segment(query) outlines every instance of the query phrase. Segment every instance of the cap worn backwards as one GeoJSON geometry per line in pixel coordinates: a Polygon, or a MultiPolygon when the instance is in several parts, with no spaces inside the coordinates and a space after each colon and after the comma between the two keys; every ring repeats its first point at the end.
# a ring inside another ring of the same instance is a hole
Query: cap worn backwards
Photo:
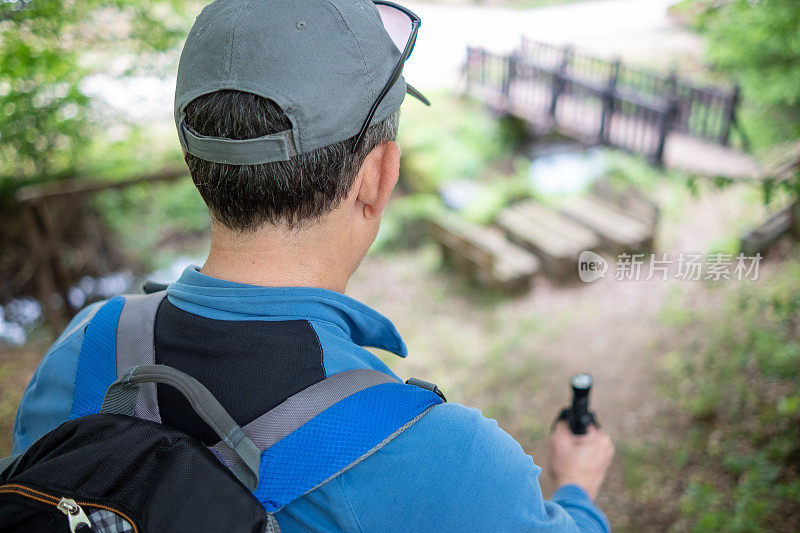
{"type": "MultiPolygon", "coordinates": [[[[279,161],[345,140],[357,134],[371,106],[390,77],[402,55],[384,29],[379,15],[371,0],[216,0],[201,11],[187,38],[179,62],[175,100],[175,119],[183,149],[199,158],[218,163],[248,165],[279,161]],[[185,107],[198,96],[225,89],[253,93],[276,102],[291,121],[292,129],[254,139],[238,140],[208,137],[191,130],[185,123],[185,107]]],[[[378,108],[373,123],[384,120],[400,107],[407,89],[401,76],[378,108]]]]}

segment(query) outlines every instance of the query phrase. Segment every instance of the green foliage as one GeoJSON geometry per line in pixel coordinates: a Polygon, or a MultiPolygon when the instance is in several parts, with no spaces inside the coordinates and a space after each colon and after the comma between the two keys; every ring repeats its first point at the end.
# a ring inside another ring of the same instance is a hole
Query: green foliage
{"type": "Polygon", "coordinates": [[[513,123],[498,121],[477,102],[455,97],[447,93],[437,93],[431,96],[432,106],[428,108],[420,105],[406,105],[401,116],[400,143],[403,151],[401,167],[401,187],[408,191],[430,193],[436,192],[438,184],[450,180],[477,179],[489,165],[507,154],[514,145],[520,132],[513,123]]]}
{"type": "Polygon", "coordinates": [[[676,172],[671,170],[668,175],[664,170],[656,168],[649,164],[645,158],[621,152],[608,151],[607,156],[605,174],[612,184],[622,187],[632,186],[646,193],[653,193],[657,184],[666,176],[677,176],[676,172]]]}
{"type": "MultiPolygon", "coordinates": [[[[104,226],[110,230],[116,243],[142,267],[151,270],[163,267],[174,252],[191,253],[195,250],[186,250],[184,245],[197,246],[197,236],[206,234],[210,225],[207,209],[187,173],[186,177],[175,182],[153,185],[142,185],[99,193],[91,199],[103,219],[104,226]]],[[[175,141],[174,129],[171,123],[161,127],[133,128],[123,140],[111,142],[98,138],[87,145],[85,170],[88,174],[102,176],[108,180],[124,179],[134,175],[147,175],[165,167],[183,168],[185,164],[175,141]],[[138,156],[146,152],[147,158],[138,156]]],[[[199,239],[203,247],[206,239],[199,239]]]]}
{"type": "Polygon", "coordinates": [[[371,252],[418,244],[426,233],[426,220],[445,209],[439,194],[439,186],[448,181],[478,181],[481,192],[464,210],[462,216],[479,223],[486,223],[493,219],[497,211],[513,199],[529,195],[528,180],[523,176],[529,163],[526,159],[514,161],[514,176],[498,178],[492,166],[507,161],[525,133],[523,124],[513,119],[496,119],[480,103],[446,92],[431,94],[432,106],[428,108],[414,103],[404,106],[401,118],[399,141],[402,150],[401,173],[398,189],[405,194],[392,199],[383,218],[380,231],[371,252]]]}
{"type": "Polygon", "coordinates": [[[800,38],[800,3],[784,0],[734,0],[722,3],[705,0],[693,0],[682,4],[681,10],[692,13],[696,28],[705,33],[708,39],[708,57],[719,70],[729,74],[741,84],[744,104],[740,117],[746,132],[757,149],[784,140],[789,140],[800,136],[800,38]]]}
{"type": "MultiPolygon", "coordinates": [[[[796,170],[793,174],[782,179],[767,178],[763,180],[762,187],[763,200],[765,204],[793,201],[796,205],[800,200],[800,170],[796,170]]],[[[795,212],[796,220],[800,220],[800,214],[796,207],[795,212]]]]}
{"type": "Polygon", "coordinates": [[[0,195],[7,194],[22,184],[56,179],[74,174],[92,137],[99,134],[100,117],[104,114],[81,89],[85,79],[100,72],[122,76],[154,68],[153,54],[165,51],[177,44],[185,31],[184,7],[187,0],[163,0],[158,2],[143,0],[85,0],[70,2],[55,0],[2,0],[0,6],[0,195]],[[115,73],[108,73],[109,51],[118,59],[124,58],[128,66],[115,73]]]}
{"type": "Polygon", "coordinates": [[[799,525],[795,507],[800,487],[800,472],[797,468],[797,458],[800,453],[800,393],[797,388],[797,377],[800,373],[800,265],[796,256],[767,282],[761,280],[744,286],[703,311],[694,310],[673,326],[680,329],[684,345],[665,358],[665,367],[669,374],[669,391],[680,407],[691,418],[686,437],[676,452],[689,459],[678,476],[688,479],[680,499],[680,512],[685,524],[695,531],[717,531],[794,530],[799,525]]]}
{"type": "Polygon", "coordinates": [[[719,68],[735,73],[750,96],[756,102],[772,106],[800,106],[800,40],[797,33],[800,26],[800,4],[783,0],[762,0],[755,2],[748,0],[737,0],[726,4],[708,24],[709,56],[719,68]]]}
{"type": "Polygon", "coordinates": [[[177,182],[152,185],[145,184],[98,194],[92,200],[102,215],[106,226],[113,233],[115,242],[147,271],[164,267],[173,260],[177,250],[182,254],[207,252],[205,239],[197,239],[208,233],[210,225],[207,209],[192,182],[188,177],[177,182]]]}
{"type": "Polygon", "coordinates": [[[418,193],[392,198],[382,218],[379,233],[373,245],[370,249],[370,253],[376,253],[398,248],[418,245],[427,233],[425,225],[427,220],[438,213],[442,212],[445,208],[439,196],[435,194],[418,193]]]}
{"type": "Polygon", "coordinates": [[[484,225],[494,222],[499,212],[510,204],[522,199],[529,198],[533,195],[531,184],[528,174],[530,162],[527,158],[519,157],[514,160],[514,174],[498,176],[480,183],[480,192],[462,209],[461,216],[475,223],[484,225]]]}

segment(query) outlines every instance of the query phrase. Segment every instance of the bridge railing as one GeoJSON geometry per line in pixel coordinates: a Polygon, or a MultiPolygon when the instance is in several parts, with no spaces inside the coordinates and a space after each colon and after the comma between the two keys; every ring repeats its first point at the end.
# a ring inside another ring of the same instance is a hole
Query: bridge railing
{"type": "MultiPolygon", "coordinates": [[[[469,48],[465,72],[469,92],[481,98],[494,107],[537,123],[556,124],[567,134],[588,144],[606,144],[628,151],[643,154],[656,164],[661,162],[666,137],[674,110],[674,105],[631,93],[623,97],[617,93],[613,75],[619,67],[613,66],[605,75],[605,80],[599,75],[591,77],[576,74],[563,53],[559,62],[555,64],[553,53],[547,66],[520,55],[505,56],[477,48],[469,48]]],[[[548,51],[547,44],[541,48],[548,51]]]]}
{"type": "Polygon", "coordinates": [[[507,94],[509,75],[509,57],[494,54],[480,48],[467,47],[467,60],[464,68],[464,72],[468,86],[468,91],[479,90],[498,97],[507,94]]]}
{"type": "Polygon", "coordinates": [[[566,65],[566,71],[575,77],[593,83],[603,83],[612,78],[618,94],[626,96],[634,95],[657,102],[675,101],[675,111],[672,117],[671,129],[705,140],[716,142],[725,145],[729,144],[731,130],[735,123],[735,114],[739,99],[739,90],[737,86],[726,88],[700,85],[680,78],[673,72],[667,75],[623,64],[619,61],[610,61],[575,51],[571,46],[558,46],[540,42],[523,37],[517,53],[545,68],[561,64],[566,65]]]}

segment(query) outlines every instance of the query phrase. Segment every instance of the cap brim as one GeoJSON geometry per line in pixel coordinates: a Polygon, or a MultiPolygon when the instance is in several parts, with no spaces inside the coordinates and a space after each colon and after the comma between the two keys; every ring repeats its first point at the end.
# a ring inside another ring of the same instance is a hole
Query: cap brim
{"type": "Polygon", "coordinates": [[[429,106],[431,105],[429,100],[419,91],[410,84],[406,83],[407,87],[407,94],[408,94],[416,98],[424,104],[424,105],[429,106]]]}

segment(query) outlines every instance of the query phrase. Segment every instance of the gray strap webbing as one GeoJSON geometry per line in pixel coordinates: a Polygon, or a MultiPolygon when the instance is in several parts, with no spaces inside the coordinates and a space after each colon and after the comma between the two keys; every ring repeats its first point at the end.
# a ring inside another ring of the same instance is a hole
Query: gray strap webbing
{"type": "Polygon", "coordinates": [[[65,339],[81,328],[86,327],[92,319],[103,306],[101,302],[97,302],[88,314],[77,324],[71,328],[68,332],[61,335],[61,338],[65,339]]]}
{"type": "Polygon", "coordinates": [[[18,454],[5,457],[0,459],[0,481],[4,481],[9,479],[13,474],[13,472],[19,460],[22,456],[22,453],[18,454]]]}
{"type": "MultiPolygon", "coordinates": [[[[345,398],[370,387],[385,383],[398,382],[396,379],[384,373],[369,369],[356,369],[335,374],[314,384],[290,397],[274,408],[243,427],[244,431],[260,451],[264,451],[328,408],[345,398]]],[[[222,460],[230,466],[236,463],[236,458],[224,447],[222,442],[212,448],[222,460]]]]}
{"type": "MultiPolygon", "coordinates": [[[[118,322],[116,343],[117,365],[117,376],[122,376],[128,369],[138,366],[155,364],[155,341],[154,337],[155,319],[158,308],[166,294],[165,290],[151,294],[145,295],[131,295],[125,296],[125,302],[118,322]]],[[[158,407],[156,388],[156,383],[147,383],[142,385],[142,390],[137,396],[134,415],[139,418],[160,423],[161,419],[158,407]]]]}
{"type": "Polygon", "coordinates": [[[281,529],[277,521],[272,513],[267,514],[267,524],[264,533],[280,533],[281,529]]]}
{"type": "Polygon", "coordinates": [[[195,411],[222,440],[224,444],[238,459],[232,471],[240,481],[252,491],[257,487],[260,468],[260,451],[208,390],[196,379],[176,369],[163,365],[144,365],[129,369],[123,376],[111,385],[107,391],[100,412],[133,416],[137,407],[137,397],[143,390],[142,384],[162,383],[173,386],[184,396],[195,411]]]}

